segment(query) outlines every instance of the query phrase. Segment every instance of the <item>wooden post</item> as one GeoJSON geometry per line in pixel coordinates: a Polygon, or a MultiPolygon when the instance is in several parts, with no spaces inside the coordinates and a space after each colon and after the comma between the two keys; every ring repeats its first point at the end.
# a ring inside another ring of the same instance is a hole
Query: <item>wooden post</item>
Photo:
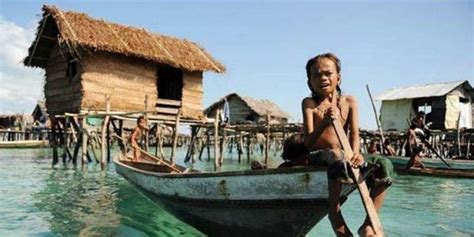
{"type": "Polygon", "coordinates": [[[192,164],[193,163],[195,163],[195,153],[197,140],[197,136],[199,131],[199,128],[197,127],[193,127],[192,130],[191,147],[190,146],[191,151],[190,156],[192,164]]]}
{"type": "MultiPolygon", "coordinates": [[[[72,159],[74,165],[78,164],[77,163],[77,157],[79,149],[82,143],[82,139],[77,138],[76,141],[76,145],[75,145],[73,154],[72,159]]],[[[73,130],[77,131],[78,137],[82,136],[82,132],[79,126],[78,120],[77,117],[72,117],[71,123],[73,130]]]]}
{"type": "MultiPolygon", "coordinates": [[[[65,150],[69,157],[69,160],[72,160],[72,157],[69,150],[69,143],[70,145],[69,139],[69,135],[68,130],[70,126],[70,118],[67,116],[66,115],[64,122],[64,135],[65,133],[64,139],[65,147],[64,145],[65,150]]],[[[73,128],[71,126],[71,134],[74,134],[73,128]]]]}
{"type": "Polygon", "coordinates": [[[207,149],[208,161],[210,161],[211,154],[210,153],[210,149],[211,141],[209,132],[209,128],[207,126],[206,128],[206,145],[207,149]]]}
{"type": "Polygon", "coordinates": [[[192,152],[193,152],[194,145],[195,133],[195,127],[193,126],[191,126],[191,139],[188,145],[188,147],[185,157],[184,162],[188,162],[190,160],[192,152]]]}
{"type": "MultiPolygon", "coordinates": [[[[155,141],[155,156],[158,157],[159,145],[159,139],[160,141],[159,136],[160,132],[159,130],[160,128],[158,123],[156,123],[155,128],[156,128],[155,137],[156,138],[155,141]]],[[[161,158],[163,158],[162,156],[161,158]]]]}
{"type": "Polygon", "coordinates": [[[123,141],[122,139],[124,139],[124,133],[123,120],[119,120],[119,135],[121,139],[119,142],[119,144],[122,144],[121,149],[122,147],[122,153],[125,155],[127,151],[126,149],[126,145],[123,141]]]}
{"type": "Polygon", "coordinates": [[[250,160],[250,154],[251,138],[252,134],[250,131],[247,135],[247,162],[251,161],[250,160]]]}
{"type": "Polygon", "coordinates": [[[370,91],[368,84],[366,84],[366,88],[369,95],[374,113],[376,122],[381,138],[380,148],[381,150],[381,154],[383,154],[383,145],[385,140],[384,137],[382,128],[380,124],[379,118],[377,114],[376,107],[375,109],[375,104],[370,91]]]}
{"type": "Polygon", "coordinates": [[[110,163],[111,155],[111,145],[110,128],[110,120],[109,120],[106,126],[107,144],[107,163],[110,163]]]}
{"type": "MultiPolygon", "coordinates": [[[[148,95],[145,95],[145,105],[144,110],[145,108],[145,113],[144,115],[146,127],[148,128],[149,123],[148,119],[148,115],[147,110],[148,112],[148,95]]],[[[147,129],[145,132],[145,151],[147,151],[148,153],[149,147],[149,132],[147,129]]]]}
{"type": "Polygon", "coordinates": [[[267,112],[266,119],[266,133],[265,150],[265,159],[264,161],[266,167],[268,164],[268,153],[270,141],[270,116],[267,112]]]}
{"type": "MultiPolygon", "coordinates": [[[[104,119],[101,131],[101,162],[100,160],[101,165],[101,169],[102,171],[105,170],[105,166],[107,154],[107,146],[106,148],[108,141],[107,142],[106,139],[107,127],[109,122],[110,116],[108,115],[106,115],[104,119]]],[[[107,94],[105,97],[106,105],[106,113],[108,114],[110,111],[110,98],[107,94]]]]}
{"type": "Polygon", "coordinates": [[[54,116],[50,116],[51,128],[51,134],[50,143],[53,149],[53,165],[56,165],[58,162],[57,146],[56,131],[57,122],[55,117],[54,116]]]}
{"type": "Polygon", "coordinates": [[[223,133],[221,142],[220,147],[220,155],[219,164],[222,165],[224,160],[224,150],[226,146],[226,139],[227,139],[225,127],[223,129],[223,133]]]}
{"type": "Polygon", "coordinates": [[[204,139],[202,136],[199,141],[200,141],[199,144],[201,144],[200,149],[199,155],[198,158],[201,162],[202,160],[202,155],[204,150],[206,146],[205,141],[204,143],[204,139]]]}
{"type": "Polygon", "coordinates": [[[219,140],[218,141],[219,119],[219,115],[220,111],[218,108],[216,111],[214,125],[214,163],[214,169],[216,172],[219,166],[218,150],[218,146],[219,140]]]}
{"type": "Polygon", "coordinates": [[[163,134],[161,126],[158,128],[160,129],[159,140],[159,150],[161,158],[163,158],[164,160],[165,155],[163,149],[163,145],[164,141],[163,134]]]}
{"type": "Polygon", "coordinates": [[[67,130],[68,118],[66,115],[63,121],[57,121],[59,122],[59,126],[62,127],[63,143],[63,155],[62,153],[63,164],[65,164],[67,162],[66,157],[67,159],[68,147],[67,149],[68,143],[68,135],[67,130]],[[62,123],[63,122],[65,123],[62,123]]]}
{"type": "Polygon", "coordinates": [[[243,140],[241,132],[239,132],[238,149],[237,147],[238,153],[238,161],[240,164],[241,160],[241,156],[243,152],[242,153],[243,143],[242,145],[243,141],[243,140]]]}
{"type": "Polygon", "coordinates": [[[83,168],[87,163],[88,159],[87,158],[87,148],[88,140],[87,125],[87,116],[83,116],[82,121],[82,162],[81,164],[83,168]]]}
{"type": "Polygon", "coordinates": [[[173,140],[171,153],[170,160],[174,166],[175,163],[175,155],[177,143],[178,138],[179,134],[179,132],[178,130],[180,121],[181,109],[179,109],[177,115],[176,114],[175,126],[173,136],[173,140]]]}

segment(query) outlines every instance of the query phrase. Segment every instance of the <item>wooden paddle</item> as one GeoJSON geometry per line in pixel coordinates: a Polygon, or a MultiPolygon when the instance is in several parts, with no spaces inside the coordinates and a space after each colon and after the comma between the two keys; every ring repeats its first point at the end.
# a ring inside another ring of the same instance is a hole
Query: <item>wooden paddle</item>
{"type": "MultiPolygon", "coordinates": [[[[361,199],[374,231],[376,236],[383,237],[384,233],[383,228],[376,210],[372,200],[367,186],[363,177],[360,173],[360,170],[357,168],[353,168],[350,161],[354,154],[351,147],[349,142],[339,120],[337,119],[332,119],[332,124],[334,128],[339,141],[344,151],[344,159],[346,160],[351,171],[354,176],[361,199]]],[[[334,95],[332,99],[335,101],[337,97],[334,95]]]]}
{"type": "Polygon", "coordinates": [[[173,165],[169,164],[164,160],[162,158],[156,157],[155,156],[140,148],[137,149],[141,152],[141,153],[146,155],[146,156],[155,160],[159,163],[157,164],[163,164],[168,167],[172,169],[174,171],[178,173],[182,173],[182,171],[177,168],[173,165]]]}
{"type": "MultiPolygon", "coordinates": [[[[160,163],[158,164],[163,164],[168,167],[174,171],[178,173],[182,173],[182,171],[177,168],[173,165],[167,163],[164,159],[154,156],[146,151],[138,147],[137,147],[140,152],[146,155],[146,156],[151,158],[158,162],[160,163]]],[[[112,135],[121,140],[122,140],[125,144],[126,140],[119,136],[115,134],[114,135],[112,135]]]]}
{"type": "MultiPolygon", "coordinates": [[[[433,148],[429,142],[428,140],[423,137],[420,138],[421,140],[428,148],[430,150],[434,153],[435,153],[436,156],[443,161],[443,162],[448,168],[452,168],[442,156],[433,148]]],[[[408,120],[407,118],[408,126],[412,125],[411,124],[410,120],[408,120]]]]}
{"type": "Polygon", "coordinates": [[[452,167],[448,164],[446,160],[444,160],[440,154],[436,151],[426,139],[423,138],[421,139],[422,141],[428,148],[430,150],[434,153],[435,153],[436,156],[441,159],[446,166],[451,169],[452,167]]]}

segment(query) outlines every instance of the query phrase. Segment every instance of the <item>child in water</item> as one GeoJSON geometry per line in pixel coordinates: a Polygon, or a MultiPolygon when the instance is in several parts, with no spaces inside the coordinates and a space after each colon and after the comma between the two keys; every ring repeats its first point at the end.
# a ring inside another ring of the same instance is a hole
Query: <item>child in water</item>
{"type": "MultiPolygon", "coordinates": [[[[309,151],[308,162],[311,165],[326,165],[328,170],[329,212],[329,219],[334,230],[337,236],[353,236],[345,222],[341,212],[340,197],[342,182],[347,181],[348,176],[343,157],[344,153],[341,147],[335,130],[332,125],[332,120],[335,119],[339,120],[345,131],[349,131],[348,136],[354,155],[349,159],[352,166],[357,168],[364,164],[364,159],[360,153],[358,107],[356,99],[351,96],[342,96],[340,88],[341,80],[340,67],[340,61],[333,53],[325,53],[317,56],[309,60],[306,65],[307,83],[309,88],[312,93],[311,97],[304,98],[302,102],[302,107],[304,126],[304,143],[309,151]]],[[[371,197],[377,210],[379,210],[383,202],[387,185],[382,185],[371,189],[371,197]]],[[[367,217],[358,232],[362,236],[369,236],[375,234],[367,217]]]]}

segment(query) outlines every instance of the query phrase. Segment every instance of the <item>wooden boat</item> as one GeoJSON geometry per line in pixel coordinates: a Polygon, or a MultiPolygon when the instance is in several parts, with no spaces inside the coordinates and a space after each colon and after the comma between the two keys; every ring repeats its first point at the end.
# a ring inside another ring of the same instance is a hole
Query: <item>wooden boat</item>
{"type": "MultiPolygon", "coordinates": [[[[474,171],[474,160],[461,160],[445,159],[447,163],[451,166],[452,169],[463,170],[470,170],[474,171]]],[[[442,160],[434,158],[435,159],[428,158],[424,158],[422,161],[426,168],[439,169],[449,169],[446,165],[442,160]]],[[[395,168],[404,168],[409,160],[410,159],[409,157],[393,156],[383,156],[389,159],[391,161],[395,168]]]]}
{"type": "Polygon", "coordinates": [[[431,176],[443,177],[462,178],[474,178],[474,171],[469,170],[449,169],[442,169],[424,168],[426,169],[414,168],[407,169],[401,168],[396,168],[397,173],[402,174],[416,175],[431,176]]]}
{"type": "MultiPolygon", "coordinates": [[[[178,218],[206,234],[212,236],[303,236],[327,214],[328,187],[326,169],[314,167],[301,167],[208,173],[202,173],[195,171],[187,173],[172,173],[169,167],[147,161],[133,162],[124,160],[122,155],[114,158],[116,171],[159,205],[178,218]]],[[[345,201],[348,195],[357,188],[352,184],[344,184],[341,194],[341,201],[345,201]]],[[[184,167],[177,167],[181,172],[184,167]]]]}
{"type": "Polygon", "coordinates": [[[44,141],[40,140],[21,140],[17,141],[0,141],[0,148],[41,148],[46,147],[46,143],[44,141]]]}

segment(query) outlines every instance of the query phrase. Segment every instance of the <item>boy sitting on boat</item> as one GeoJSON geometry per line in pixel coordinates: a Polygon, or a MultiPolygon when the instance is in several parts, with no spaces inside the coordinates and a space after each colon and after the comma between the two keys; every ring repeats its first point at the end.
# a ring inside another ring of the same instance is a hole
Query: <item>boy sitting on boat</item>
{"type": "MultiPolygon", "coordinates": [[[[344,130],[349,131],[349,140],[354,154],[349,163],[354,167],[359,167],[365,163],[364,159],[359,152],[360,148],[357,103],[354,97],[341,95],[340,85],[341,81],[340,70],[340,61],[334,54],[329,53],[315,56],[307,62],[306,71],[308,80],[307,84],[313,96],[303,99],[302,104],[304,127],[304,143],[309,152],[308,158],[307,162],[311,165],[322,165],[327,166],[328,172],[329,206],[329,219],[334,230],[337,236],[353,236],[342,216],[339,199],[342,183],[350,180],[344,156],[344,152],[341,148],[336,132],[331,122],[334,118],[340,120],[344,130]]],[[[383,178],[388,181],[385,185],[379,185],[372,188],[370,195],[373,200],[376,209],[379,210],[382,204],[387,188],[391,181],[391,176],[383,178]]],[[[367,217],[365,221],[359,229],[358,233],[363,236],[373,235],[374,233],[370,225],[369,219],[367,217]]],[[[377,162],[384,166],[381,173],[388,175],[392,174],[393,170],[390,162],[385,158],[379,157],[377,162]]]]}

